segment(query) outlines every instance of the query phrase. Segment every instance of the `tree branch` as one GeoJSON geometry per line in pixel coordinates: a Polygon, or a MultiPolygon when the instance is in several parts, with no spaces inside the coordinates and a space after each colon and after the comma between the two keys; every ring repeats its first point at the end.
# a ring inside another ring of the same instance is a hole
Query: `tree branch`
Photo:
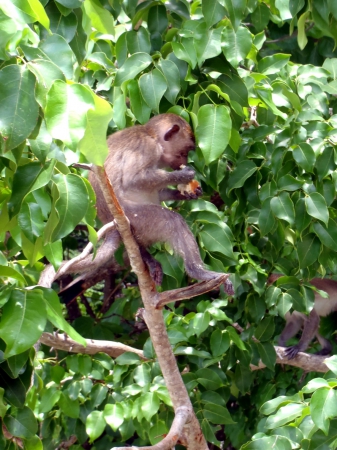
{"type": "Polygon", "coordinates": [[[163,306],[172,302],[179,301],[185,299],[189,299],[196,296],[203,294],[212,290],[225,283],[228,278],[229,278],[229,274],[220,274],[220,277],[207,281],[203,281],[190,286],[178,289],[163,292],[158,295],[158,300],[156,306],[157,309],[161,309],[163,306]]]}
{"type": "Polygon", "coordinates": [[[74,353],[80,353],[93,355],[98,353],[103,352],[114,358],[126,352],[131,352],[136,354],[143,360],[148,360],[144,356],[143,351],[123,344],[122,343],[102,340],[86,339],[86,347],[69,338],[66,334],[57,333],[53,334],[44,332],[41,336],[39,341],[43,344],[57,349],[74,353]]]}
{"type": "Polygon", "coordinates": [[[141,295],[145,309],[144,316],[165,382],[176,414],[179,408],[186,408],[192,412],[190,422],[184,424],[183,429],[179,438],[185,437],[185,445],[191,450],[207,450],[207,444],[201,430],[199,422],[194,413],[190,398],[184,384],[175,359],[168,337],[162,311],[155,308],[158,303],[159,296],[154,283],[141,257],[138,245],[133,236],[130,227],[129,222],[122,209],[116,197],[109,179],[104,169],[97,167],[92,167],[109,209],[113,216],[129,257],[132,270],[136,273],[141,295]]]}

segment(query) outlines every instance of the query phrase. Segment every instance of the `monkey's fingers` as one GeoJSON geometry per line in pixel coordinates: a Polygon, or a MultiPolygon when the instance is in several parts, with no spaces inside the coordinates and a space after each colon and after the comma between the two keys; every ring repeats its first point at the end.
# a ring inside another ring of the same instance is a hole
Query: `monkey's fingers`
{"type": "Polygon", "coordinates": [[[299,346],[300,345],[296,345],[286,348],[285,353],[285,354],[289,360],[290,360],[296,357],[296,356],[301,350],[299,346]]]}

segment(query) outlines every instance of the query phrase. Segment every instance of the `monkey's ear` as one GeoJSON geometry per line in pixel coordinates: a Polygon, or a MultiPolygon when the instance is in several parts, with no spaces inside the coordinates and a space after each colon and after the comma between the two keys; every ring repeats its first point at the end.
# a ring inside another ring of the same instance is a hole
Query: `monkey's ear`
{"type": "Polygon", "coordinates": [[[164,136],[164,140],[167,141],[171,140],[174,134],[178,133],[180,129],[179,125],[175,124],[166,132],[164,136]]]}

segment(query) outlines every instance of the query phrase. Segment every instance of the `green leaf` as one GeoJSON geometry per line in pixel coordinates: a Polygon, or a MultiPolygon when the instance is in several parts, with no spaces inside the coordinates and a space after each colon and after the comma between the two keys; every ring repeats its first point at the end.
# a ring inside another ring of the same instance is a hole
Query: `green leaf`
{"type": "Polygon", "coordinates": [[[323,245],[334,250],[336,249],[337,235],[337,225],[335,221],[331,219],[329,219],[328,226],[323,225],[317,222],[313,223],[313,228],[323,245]]]}
{"type": "Polygon", "coordinates": [[[247,1],[245,0],[225,0],[223,5],[225,5],[231,22],[234,29],[235,30],[237,30],[239,24],[242,19],[243,19],[245,10],[247,5],[247,1]]]}
{"type": "Polygon", "coordinates": [[[326,147],[323,151],[317,158],[316,162],[315,167],[317,171],[319,178],[320,181],[326,176],[330,174],[335,168],[336,166],[334,160],[334,149],[331,147],[326,147]]]}
{"type": "MultiPolygon", "coordinates": [[[[72,79],[74,74],[74,66],[76,63],[76,57],[71,48],[65,39],[61,36],[57,34],[52,34],[52,35],[41,41],[39,45],[39,49],[43,51],[47,57],[42,59],[49,58],[64,74],[68,79],[72,79]]],[[[41,53],[39,50],[38,54],[38,58],[41,58],[41,53]]]]}
{"type": "Polygon", "coordinates": [[[246,27],[240,26],[236,32],[230,27],[226,27],[222,32],[222,50],[228,62],[236,68],[246,57],[251,50],[252,42],[252,37],[250,32],[246,27]]]}
{"type": "Polygon", "coordinates": [[[106,423],[103,411],[93,411],[87,416],[85,426],[86,424],[86,432],[90,438],[90,442],[92,442],[98,438],[104,432],[106,425],[106,423]]]}
{"type": "Polygon", "coordinates": [[[114,19],[108,10],[102,7],[101,3],[97,0],[85,0],[83,4],[84,10],[86,15],[85,19],[89,20],[91,22],[84,27],[88,29],[88,36],[92,30],[92,28],[104,34],[114,34],[114,19]]]}
{"type": "Polygon", "coordinates": [[[253,377],[250,368],[244,366],[244,365],[240,364],[236,364],[235,366],[235,370],[234,381],[237,387],[242,394],[247,393],[250,388],[253,377]]]}
{"type": "Polygon", "coordinates": [[[195,131],[198,144],[202,152],[207,164],[209,164],[213,161],[219,158],[226,148],[229,142],[232,124],[228,108],[222,105],[218,106],[209,104],[207,105],[201,106],[198,112],[198,125],[195,131]]]}
{"type": "Polygon", "coordinates": [[[42,167],[40,162],[31,162],[18,168],[14,175],[12,195],[8,204],[8,211],[12,217],[18,214],[24,199],[29,193],[42,187],[49,183],[54,169],[55,161],[54,160],[42,167]]]}
{"type": "Polygon", "coordinates": [[[207,25],[209,28],[211,27],[216,23],[220,21],[224,17],[226,9],[220,4],[221,3],[217,0],[209,0],[206,2],[202,2],[201,6],[202,8],[202,12],[207,25]]]}
{"type": "Polygon", "coordinates": [[[106,140],[106,131],[113,114],[111,107],[107,101],[93,93],[94,105],[94,109],[87,110],[87,117],[85,133],[79,144],[79,149],[86,157],[88,161],[96,165],[103,165],[107,155],[108,151],[106,140]]]}
{"type": "Polygon", "coordinates": [[[134,372],[134,378],[135,380],[138,384],[139,385],[143,387],[151,382],[151,373],[150,368],[148,364],[143,364],[141,365],[136,367],[135,371],[134,372]]]}
{"type": "Polygon", "coordinates": [[[151,49],[150,37],[149,33],[145,28],[141,26],[138,31],[132,30],[127,32],[126,37],[127,45],[129,53],[132,54],[142,52],[146,53],[150,53],[151,49]]]}
{"type": "Polygon", "coordinates": [[[150,422],[151,418],[157,413],[160,405],[160,401],[158,396],[156,392],[152,392],[154,393],[147,393],[143,395],[140,397],[141,405],[141,410],[145,419],[149,422],[150,422]]]}
{"type": "Polygon", "coordinates": [[[307,21],[310,16],[310,11],[307,11],[302,14],[301,15],[298,19],[297,28],[298,26],[298,35],[297,39],[299,47],[302,51],[304,49],[308,42],[308,40],[306,34],[306,27],[307,21]]]}
{"type": "Polygon", "coordinates": [[[39,411],[40,413],[44,413],[49,412],[58,401],[61,395],[61,393],[59,389],[55,386],[50,386],[42,389],[41,393],[40,391],[41,397],[41,402],[39,406],[39,411]]]}
{"type": "Polygon", "coordinates": [[[59,298],[54,290],[40,287],[35,291],[41,292],[42,290],[43,299],[46,306],[47,316],[49,321],[57,328],[62,330],[72,339],[84,346],[86,346],[86,342],[84,338],[65,320],[62,313],[62,309],[59,298]]]}
{"type": "Polygon", "coordinates": [[[295,212],[293,203],[288,193],[286,192],[282,192],[278,197],[274,197],[271,201],[270,205],[273,212],[275,216],[281,219],[285,220],[291,225],[293,225],[295,220],[295,212]]]}
{"type": "Polygon", "coordinates": [[[123,65],[117,70],[114,86],[121,86],[125,81],[134,79],[138,74],[146,68],[152,63],[152,59],[150,55],[146,53],[135,53],[126,59],[123,65]]]}
{"type": "Polygon", "coordinates": [[[274,370],[276,362],[276,354],[275,349],[272,343],[270,342],[266,342],[262,343],[256,343],[262,362],[271,370],[274,370]]]}
{"type": "Polygon", "coordinates": [[[227,234],[224,232],[223,227],[219,226],[215,224],[205,224],[202,230],[199,235],[204,247],[207,251],[220,253],[236,260],[236,258],[233,252],[233,248],[232,243],[229,239],[227,234]]]}
{"type": "Polygon", "coordinates": [[[207,368],[206,368],[195,371],[195,375],[197,378],[198,383],[200,384],[208,390],[215,391],[220,388],[223,384],[223,383],[219,376],[216,372],[211,369],[207,368]]]}
{"type": "Polygon", "coordinates": [[[38,436],[34,436],[32,439],[24,440],[24,446],[25,450],[43,450],[43,446],[42,442],[38,436]]]}
{"type": "Polygon", "coordinates": [[[53,265],[55,270],[57,271],[61,264],[63,260],[63,251],[62,242],[63,241],[59,240],[52,243],[49,243],[44,246],[44,251],[45,255],[49,262],[53,265]]]}
{"type": "Polygon", "coordinates": [[[167,28],[169,24],[167,16],[167,11],[164,5],[159,4],[153,6],[149,9],[147,22],[148,28],[151,34],[157,32],[161,34],[164,33],[167,28]]]}
{"type": "Polygon", "coordinates": [[[21,409],[11,409],[9,414],[4,417],[4,423],[9,433],[14,436],[18,438],[27,439],[32,439],[38,431],[38,424],[36,419],[31,409],[26,406],[21,409]]]}
{"type": "Polygon", "coordinates": [[[194,69],[197,63],[197,56],[195,47],[194,42],[194,40],[190,38],[181,38],[181,43],[177,42],[172,42],[172,48],[175,55],[178,59],[185,61],[190,65],[192,69],[194,69]]]}
{"type": "Polygon", "coordinates": [[[146,104],[142,95],[139,87],[138,80],[130,80],[127,85],[128,86],[131,108],[131,109],[140,124],[145,124],[149,120],[151,112],[151,108],[146,104]]]}
{"type": "Polygon", "coordinates": [[[296,228],[299,232],[300,234],[311,222],[312,218],[308,215],[304,198],[299,198],[295,206],[295,224],[296,228]]]}
{"type": "Polygon", "coordinates": [[[194,40],[197,57],[198,65],[201,66],[206,59],[210,59],[218,56],[221,52],[221,28],[209,29],[205,23],[201,23],[197,28],[196,35],[194,40]]]}
{"type": "Polygon", "coordinates": [[[8,302],[4,305],[2,315],[0,326],[0,336],[6,343],[6,350],[5,355],[7,357],[21,353],[30,348],[38,340],[45,328],[47,316],[41,292],[37,291],[26,291],[14,290],[8,302]]]}
{"type": "Polygon", "coordinates": [[[266,341],[270,341],[274,333],[275,328],[274,319],[274,318],[270,316],[262,319],[257,326],[254,334],[257,339],[262,342],[266,341]]]}
{"type": "Polygon", "coordinates": [[[79,418],[80,410],[79,405],[79,401],[77,400],[71,400],[67,394],[63,392],[62,391],[58,404],[60,408],[63,413],[64,414],[69,417],[75,419],[79,418]]]}
{"type": "Polygon", "coordinates": [[[81,220],[87,212],[89,201],[87,188],[85,183],[80,176],[71,173],[67,175],[57,174],[54,178],[55,186],[57,187],[58,195],[54,203],[54,215],[52,214],[49,218],[46,227],[46,240],[50,239],[53,242],[69,234],[81,220]],[[54,217],[59,217],[57,222],[54,217]]]}
{"type": "Polygon", "coordinates": [[[225,353],[228,349],[230,344],[230,340],[228,332],[225,330],[216,329],[212,334],[210,340],[210,346],[213,356],[219,356],[225,353]]]}
{"type": "Polygon", "coordinates": [[[321,244],[317,238],[314,234],[309,234],[304,237],[302,241],[298,243],[297,248],[299,263],[300,268],[305,268],[311,265],[317,260],[321,250],[321,244]]]}
{"type": "Polygon", "coordinates": [[[161,59],[158,63],[158,68],[163,74],[166,80],[167,88],[164,94],[165,98],[169,101],[174,105],[176,98],[179,93],[181,88],[180,81],[180,76],[179,69],[173,61],[161,59]]]}
{"type": "Polygon", "coordinates": [[[228,184],[228,188],[230,192],[233,189],[242,187],[247,179],[251,177],[256,171],[258,169],[254,162],[250,160],[244,160],[239,162],[232,172],[229,177],[228,184]]]}
{"type": "Polygon", "coordinates": [[[329,220],[329,214],[327,206],[324,198],[320,193],[314,192],[309,194],[309,195],[305,197],[305,201],[307,212],[310,216],[314,217],[320,220],[327,225],[329,220]]]}
{"type": "Polygon", "coordinates": [[[25,279],[22,274],[14,269],[14,268],[1,265],[0,266],[0,278],[12,278],[17,280],[25,286],[27,284],[25,279]]]}
{"type": "Polygon", "coordinates": [[[272,231],[275,225],[275,218],[272,212],[271,206],[270,205],[272,198],[273,197],[268,197],[262,204],[258,220],[259,225],[262,235],[265,235],[272,231]]]}
{"type": "Polygon", "coordinates": [[[167,86],[165,78],[161,72],[157,69],[155,69],[150,72],[141,76],[139,80],[139,85],[141,93],[145,101],[150,108],[155,111],[159,113],[159,104],[161,99],[166,91],[168,86],[167,86]]]}
{"type": "Polygon", "coordinates": [[[301,416],[303,409],[307,406],[304,404],[291,403],[281,408],[272,416],[268,417],[265,426],[268,429],[274,429],[282,426],[293,421],[301,416]]]}
{"type": "Polygon", "coordinates": [[[325,388],[321,388],[316,390],[313,394],[311,398],[310,405],[310,411],[312,419],[316,426],[320,429],[327,435],[329,430],[330,420],[328,420],[337,416],[337,397],[336,393],[333,389],[325,388]]]}
{"type": "Polygon", "coordinates": [[[211,319],[210,315],[207,311],[203,313],[197,313],[194,317],[192,322],[192,326],[194,330],[196,335],[199,336],[209,327],[209,324],[211,319]]]}
{"type": "Polygon", "coordinates": [[[94,98],[90,91],[82,85],[76,83],[69,85],[60,80],[56,80],[47,94],[47,102],[45,112],[45,117],[48,130],[53,138],[62,140],[68,146],[72,149],[76,150],[78,143],[83,137],[86,130],[87,122],[87,110],[95,108],[94,98]]]}
{"type": "Polygon", "coordinates": [[[230,415],[229,411],[225,407],[212,403],[206,403],[203,410],[203,414],[205,418],[215,424],[223,424],[227,425],[234,424],[237,422],[234,422],[230,415]]]}
{"type": "Polygon", "coordinates": [[[290,55],[282,54],[273,54],[275,55],[265,57],[260,60],[258,66],[259,72],[263,73],[265,75],[269,75],[277,73],[279,73],[282,68],[288,63],[290,59],[290,55]]]}
{"type": "Polygon", "coordinates": [[[151,445],[154,445],[158,443],[162,440],[163,436],[166,436],[169,431],[167,424],[163,421],[162,420],[158,420],[155,424],[150,427],[149,433],[149,437],[151,445]]]}
{"type": "Polygon", "coordinates": [[[35,95],[38,102],[42,108],[46,108],[47,94],[55,80],[66,81],[65,77],[61,69],[55,64],[51,61],[42,59],[34,59],[27,64],[27,68],[34,74],[38,82],[36,85],[35,95]]]}
{"type": "Polygon", "coordinates": [[[33,74],[23,65],[9,65],[0,70],[0,133],[5,140],[5,150],[10,150],[16,147],[23,142],[30,134],[36,125],[38,117],[38,105],[35,99],[34,93],[36,80],[33,74]]]}

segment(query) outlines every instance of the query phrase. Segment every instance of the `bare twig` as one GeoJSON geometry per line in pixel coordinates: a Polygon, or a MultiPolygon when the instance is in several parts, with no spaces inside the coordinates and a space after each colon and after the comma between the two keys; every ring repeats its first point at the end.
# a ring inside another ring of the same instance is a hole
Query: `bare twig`
{"type": "Polygon", "coordinates": [[[67,335],[58,333],[53,334],[44,332],[41,336],[40,341],[43,344],[59,350],[62,350],[74,353],[80,353],[93,355],[98,353],[103,352],[114,358],[126,352],[131,352],[137,354],[142,360],[146,360],[142,350],[131,347],[118,342],[116,342],[101,340],[86,339],[86,347],[69,338],[67,335]]]}
{"type": "Polygon", "coordinates": [[[219,272],[219,277],[208,281],[203,281],[190,286],[178,289],[163,292],[158,295],[158,301],[156,305],[156,309],[161,309],[163,306],[172,302],[179,301],[185,299],[189,299],[196,296],[203,294],[212,290],[225,283],[228,278],[229,278],[229,274],[220,274],[219,272]]]}

